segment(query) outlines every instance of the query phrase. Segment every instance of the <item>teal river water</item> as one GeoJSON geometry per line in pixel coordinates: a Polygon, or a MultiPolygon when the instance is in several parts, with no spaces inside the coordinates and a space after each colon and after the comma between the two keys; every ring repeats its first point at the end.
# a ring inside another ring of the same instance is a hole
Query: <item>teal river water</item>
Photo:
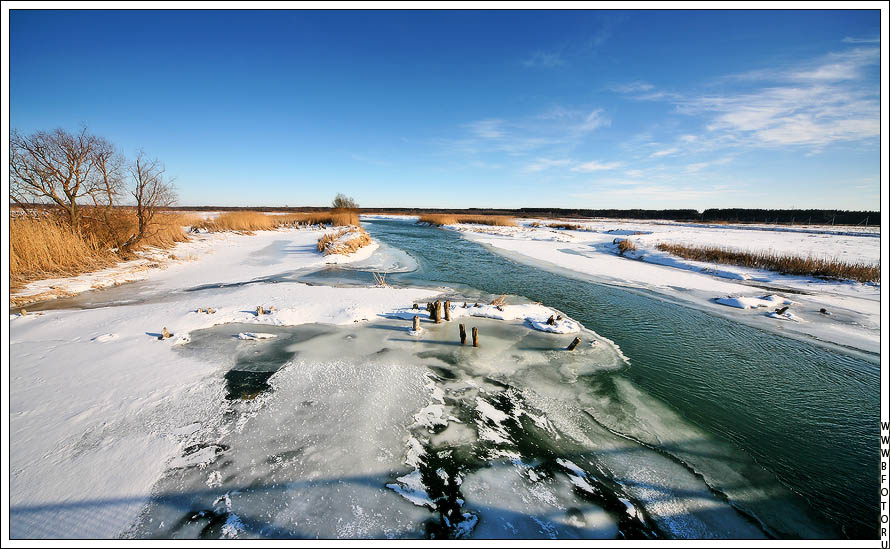
{"type": "Polygon", "coordinates": [[[799,495],[845,537],[876,540],[878,533],[878,425],[880,405],[880,370],[877,357],[872,361],[752,328],[641,293],[554,274],[500,257],[452,232],[396,221],[381,220],[363,223],[374,238],[408,253],[420,264],[417,272],[392,274],[387,279],[393,284],[440,283],[444,285],[464,285],[493,294],[515,294],[557,308],[619,345],[632,365],[610,375],[622,376],[679,412],[683,417],[718,438],[729,441],[799,495]]]}

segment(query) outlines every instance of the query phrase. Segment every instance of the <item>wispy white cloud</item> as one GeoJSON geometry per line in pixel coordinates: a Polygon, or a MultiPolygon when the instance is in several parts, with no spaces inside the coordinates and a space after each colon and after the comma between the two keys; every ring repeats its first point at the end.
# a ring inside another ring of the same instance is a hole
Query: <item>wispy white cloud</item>
{"type": "Polygon", "coordinates": [[[465,124],[472,134],[478,137],[486,139],[497,139],[504,136],[504,132],[502,128],[504,124],[504,121],[499,119],[483,119],[465,124]]]}
{"type": "Polygon", "coordinates": [[[532,154],[555,154],[551,149],[559,148],[570,149],[584,140],[587,135],[611,124],[603,109],[581,110],[557,106],[536,115],[515,119],[488,118],[469,122],[460,126],[466,134],[456,139],[440,139],[436,141],[446,149],[466,154],[476,154],[488,152],[499,152],[514,156],[520,156],[532,154]]]}
{"type": "Polygon", "coordinates": [[[566,64],[565,61],[559,53],[546,52],[542,51],[536,51],[528,58],[523,61],[523,65],[530,68],[552,68],[562,66],[566,64]]]}
{"type": "Polygon", "coordinates": [[[609,88],[613,91],[626,94],[644,92],[651,91],[654,87],[654,85],[643,81],[635,81],[626,83],[613,85],[609,88]]]}
{"type": "Polygon", "coordinates": [[[560,159],[538,158],[533,163],[526,166],[524,171],[531,172],[538,172],[553,168],[568,166],[574,162],[570,159],[560,159]]]}
{"type": "Polygon", "coordinates": [[[866,43],[866,44],[871,43],[880,43],[880,37],[863,38],[851,37],[846,37],[841,41],[845,43],[861,44],[866,43]]]}
{"type": "Polygon", "coordinates": [[[622,162],[607,162],[592,161],[580,164],[573,167],[571,171],[582,172],[605,171],[614,170],[624,165],[622,162]]]}
{"type": "Polygon", "coordinates": [[[708,133],[695,140],[697,147],[754,146],[798,146],[821,147],[836,142],[861,140],[880,136],[878,82],[869,79],[866,69],[879,61],[878,48],[855,48],[847,51],[828,54],[817,59],[781,70],[755,71],[730,77],[748,81],[745,91],[715,95],[692,95],[656,98],[674,103],[679,113],[705,117],[708,133]]]}
{"type": "Polygon", "coordinates": [[[659,158],[663,157],[677,153],[679,149],[675,147],[672,148],[659,150],[650,154],[650,158],[659,158]]]}

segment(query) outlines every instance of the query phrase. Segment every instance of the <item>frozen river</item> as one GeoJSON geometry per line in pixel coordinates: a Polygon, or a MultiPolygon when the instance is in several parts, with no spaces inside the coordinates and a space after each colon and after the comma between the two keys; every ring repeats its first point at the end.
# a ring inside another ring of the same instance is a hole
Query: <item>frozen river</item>
{"type": "MultiPolygon", "coordinates": [[[[874,538],[877,534],[877,446],[874,442],[880,400],[878,356],[835,349],[766,332],[638,291],[592,283],[512,262],[454,233],[399,221],[375,220],[363,224],[382,247],[371,259],[353,265],[285,272],[244,285],[197,284],[178,293],[195,300],[206,292],[282,292],[301,283],[361,288],[373,283],[372,271],[386,271],[391,286],[443,289],[456,307],[453,320],[436,325],[424,319],[420,335],[409,334],[411,309],[386,312],[346,326],[315,322],[287,326],[228,323],[191,331],[189,341],[174,350],[184,361],[205,363],[214,372],[194,395],[205,403],[173,432],[182,451],[165,465],[137,519],[124,533],[125,537],[478,538],[874,538]],[[557,334],[532,330],[526,321],[473,317],[473,305],[508,293],[508,307],[540,302],[583,324],[581,332],[557,334]],[[457,323],[480,329],[481,347],[460,346],[457,323]],[[572,353],[563,349],[577,334],[584,342],[572,353]]],[[[45,511],[41,507],[21,505],[11,510],[19,525],[45,511]]],[[[180,299],[146,292],[146,301],[180,299]]]]}

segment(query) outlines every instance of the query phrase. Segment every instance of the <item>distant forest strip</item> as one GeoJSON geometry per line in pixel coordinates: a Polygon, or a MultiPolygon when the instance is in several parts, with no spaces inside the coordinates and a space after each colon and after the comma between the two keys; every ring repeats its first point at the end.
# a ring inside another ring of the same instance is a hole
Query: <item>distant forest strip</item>
{"type": "MultiPolygon", "coordinates": [[[[438,214],[473,215],[505,215],[517,217],[574,218],[597,218],[715,222],[802,224],[869,225],[880,225],[881,213],[876,211],[762,209],[708,209],[702,212],[692,209],[647,210],[639,209],[577,209],[543,208],[500,209],[480,208],[454,209],[420,208],[359,208],[361,214],[382,213],[413,215],[438,214]]],[[[311,212],[325,210],[320,207],[249,208],[239,207],[180,207],[180,209],[198,211],[251,210],[269,210],[303,212],[311,212]]]]}
{"type": "MultiPolygon", "coordinates": [[[[692,209],[645,210],[641,209],[584,209],[538,208],[502,209],[484,208],[453,209],[433,208],[356,208],[360,214],[391,214],[414,215],[440,214],[463,215],[503,215],[524,218],[536,217],[547,218],[598,218],[681,221],[712,223],[758,223],[790,225],[795,224],[821,224],[873,226],[881,224],[881,213],[877,211],[861,211],[808,209],[745,209],[741,208],[709,209],[702,212],[692,209]]],[[[175,206],[167,209],[183,211],[249,211],[316,212],[329,211],[331,207],[319,207],[265,206],[261,207],[231,206],[175,206]]]]}

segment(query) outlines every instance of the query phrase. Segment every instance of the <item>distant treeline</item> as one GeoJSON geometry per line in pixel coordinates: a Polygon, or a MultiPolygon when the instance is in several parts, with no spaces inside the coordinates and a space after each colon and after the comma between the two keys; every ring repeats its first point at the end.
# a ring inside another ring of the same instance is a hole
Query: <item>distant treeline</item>
{"type": "MultiPolygon", "coordinates": [[[[432,208],[359,208],[360,213],[386,213],[412,215],[435,214],[458,214],[509,215],[517,217],[578,218],[602,218],[686,221],[797,224],[880,225],[880,211],[872,211],[776,209],[745,209],[741,208],[709,209],[702,212],[694,209],[672,209],[656,210],[634,209],[585,209],[539,208],[502,209],[486,208],[448,209],[432,208]]],[[[183,206],[176,209],[196,211],[219,211],[240,210],[305,212],[327,211],[328,207],[212,207],[208,206],[194,207],[183,206]]]]}
{"type": "MultiPolygon", "coordinates": [[[[434,208],[359,208],[359,213],[386,213],[411,215],[446,214],[507,215],[519,217],[568,218],[607,218],[712,222],[767,223],[790,224],[880,225],[880,211],[860,211],[809,209],[750,209],[738,208],[708,209],[702,212],[694,209],[672,209],[656,210],[634,209],[586,209],[540,208],[501,209],[485,208],[451,209],[434,208]]],[[[328,211],[331,207],[280,207],[176,206],[168,209],[184,211],[233,211],[240,210],[257,211],[312,212],[328,211]]]]}

